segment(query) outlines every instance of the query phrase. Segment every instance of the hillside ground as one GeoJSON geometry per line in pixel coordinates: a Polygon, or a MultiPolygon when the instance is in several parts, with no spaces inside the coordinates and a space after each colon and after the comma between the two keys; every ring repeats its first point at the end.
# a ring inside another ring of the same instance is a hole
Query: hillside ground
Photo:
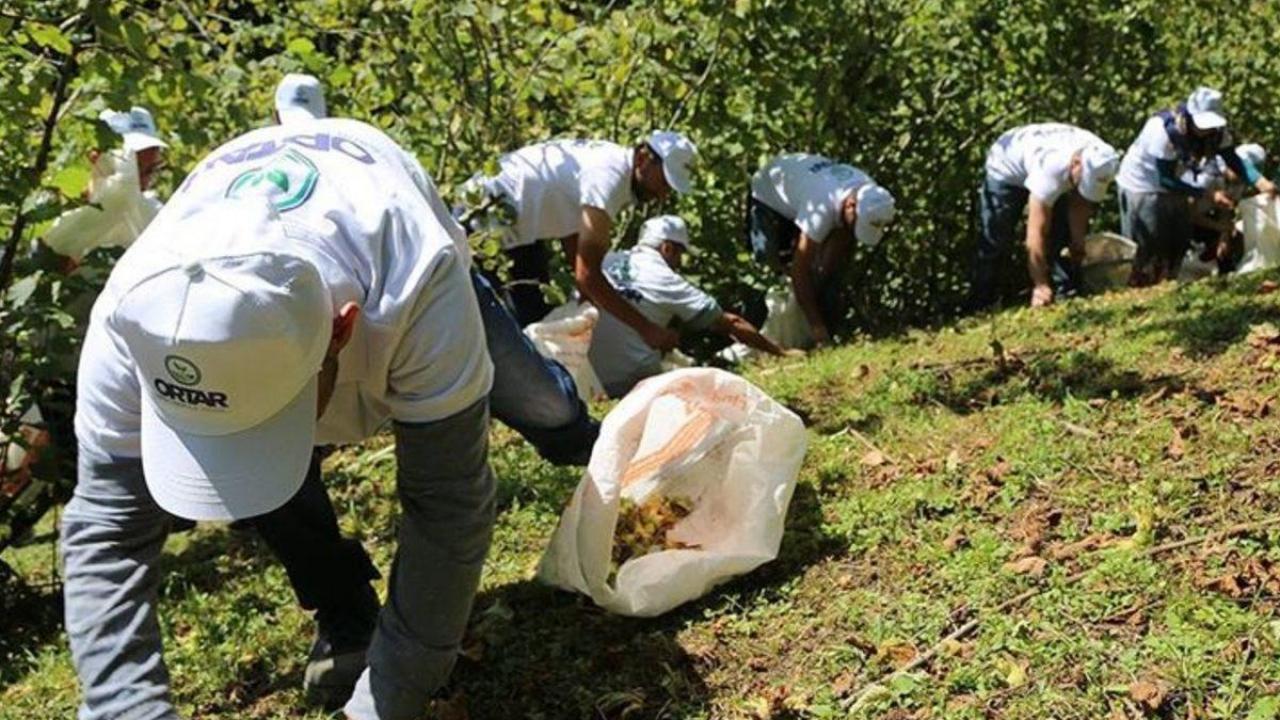
{"type": "MultiPolygon", "coordinates": [[[[1280,526],[1265,524],[1280,513],[1280,293],[1265,275],[1072,300],[1046,311],[1012,310],[948,327],[750,367],[746,375],[804,418],[811,438],[778,560],[656,620],[611,617],[581,598],[536,584],[532,572],[579,475],[542,464],[514,434],[494,430],[494,463],[501,485],[501,514],[468,642],[440,717],[503,718],[1118,718],[1169,717],[1270,719],[1280,717],[1280,526]]],[[[293,601],[283,573],[254,537],[214,526],[170,538],[161,613],[177,702],[194,718],[322,718],[300,709],[302,668],[313,627],[293,601]]],[[[5,586],[0,607],[0,718],[73,718],[77,692],[61,626],[49,517],[34,542],[4,555],[23,580],[5,586]]],[[[383,568],[389,563],[395,524],[392,459],[384,438],[331,457],[328,476],[346,531],[360,537],[383,568]]]]}

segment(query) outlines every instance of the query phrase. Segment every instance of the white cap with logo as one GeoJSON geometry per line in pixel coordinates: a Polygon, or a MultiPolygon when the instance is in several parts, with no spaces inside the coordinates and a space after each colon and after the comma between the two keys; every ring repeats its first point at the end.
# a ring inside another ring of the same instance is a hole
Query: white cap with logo
{"type": "Polygon", "coordinates": [[[1206,87],[1199,87],[1188,98],[1186,107],[1193,123],[1198,129],[1209,130],[1220,128],[1228,125],[1224,114],[1222,92],[1206,87]]]}
{"type": "Polygon", "coordinates": [[[857,215],[854,230],[854,234],[859,243],[867,247],[873,247],[879,243],[887,226],[892,220],[896,212],[895,199],[887,189],[874,183],[868,183],[859,188],[856,193],[857,215]]]}
{"type": "Polygon", "coordinates": [[[289,73],[285,75],[277,87],[275,95],[276,112],[282,124],[297,121],[305,121],[327,117],[327,111],[322,84],[313,75],[289,73]]]}
{"type": "Polygon", "coordinates": [[[145,107],[135,106],[127,111],[102,110],[98,118],[123,137],[123,146],[134,153],[151,148],[168,148],[167,143],[160,139],[152,115],[145,107]]]}
{"type": "Polygon", "coordinates": [[[667,182],[677,193],[688,194],[692,187],[692,166],[697,157],[697,148],[686,136],[678,132],[654,130],[645,141],[662,160],[664,173],[667,182]]]}
{"type": "Polygon", "coordinates": [[[687,250],[690,246],[690,240],[686,223],[680,217],[672,215],[665,215],[649,219],[642,226],[637,245],[658,248],[665,241],[670,241],[682,246],[687,250]]]}
{"type": "Polygon", "coordinates": [[[332,333],[332,299],[316,267],[297,253],[298,245],[285,234],[277,212],[259,198],[222,200],[180,221],[185,254],[155,255],[155,266],[122,295],[110,320],[127,346],[142,386],[141,446],[146,484],[159,506],[176,515],[197,520],[225,520],[249,517],[274,510],[294,495],[303,482],[310,461],[316,424],[318,374],[332,333]]]}
{"type": "Polygon", "coordinates": [[[1109,186],[1119,172],[1120,156],[1113,147],[1104,143],[1095,143],[1084,148],[1081,152],[1082,171],[1079,192],[1085,199],[1096,203],[1104,200],[1109,186]]]}

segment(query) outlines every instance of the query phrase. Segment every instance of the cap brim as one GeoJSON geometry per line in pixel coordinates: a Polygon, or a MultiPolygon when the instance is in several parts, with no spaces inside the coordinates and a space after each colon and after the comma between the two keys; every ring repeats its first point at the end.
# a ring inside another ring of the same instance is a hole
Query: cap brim
{"type": "Polygon", "coordinates": [[[277,106],[277,113],[282,124],[286,122],[308,122],[318,119],[316,115],[307,107],[295,105],[289,105],[285,106],[277,106]]]}
{"type": "Polygon", "coordinates": [[[1079,192],[1082,197],[1091,202],[1097,203],[1101,202],[1105,199],[1108,186],[1110,181],[1105,183],[1099,182],[1082,181],[1079,186],[1079,192]]]}
{"type": "Polygon", "coordinates": [[[123,144],[125,148],[136,153],[149,148],[168,148],[167,143],[154,136],[143,133],[129,132],[123,135],[123,144]]]}
{"type": "Polygon", "coordinates": [[[1225,117],[1218,113],[1210,111],[1208,112],[1194,113],[1191,115],[1192,121],[1197,128],[1207,130],[1217,129],[1227,125],[1227,121],[1225,117]]]}
{"type": "Polygon", "coordinates": [[[142,392],[141,442],[144,474],[149,491],[160,507],[177,516],[199,521],[243,519],[272,511],[287,502],[300,488],[306,476],[314,444],[318,381],[313,377],[293,400],[274,416],[250,429],[223,436],[195,435],[174,430],[156,414],[149,392],[142,392]]]}
{"type": "Polygon", "coordinates": [[[688,194],[691,189],[691,180],[689,174],[688,169],[684,168],[679,171],[674,171],[670,164],[664,161],[663,166],[664,176],[671,188],[681,194],[688,194]]]}
{"type": "Polygon", "coordinates": [[[854,234],[858,242],[868,247],[872,247],[878,244],[882,238],[884,232],[884,228],[878,228],[862,218],[860,216],[855,223],[854,234]]]}

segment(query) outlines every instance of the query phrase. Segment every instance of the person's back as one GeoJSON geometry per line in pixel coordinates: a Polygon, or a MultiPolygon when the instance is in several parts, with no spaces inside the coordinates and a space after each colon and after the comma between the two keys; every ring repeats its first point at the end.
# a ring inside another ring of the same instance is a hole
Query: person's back
{"type": "MultiPolygon", "coordinates": [[[[671,268],[655,248],[639,246],[630,250],[609,253],[604,262],[604,269],[614,287],[651,322],[664,328],[678,318],[684,328],[704,329],[721,316],[722,312],[715,300],[696,288],[671,268]]],[[[602,313],[593,333],[589,356],[590,362],[606,391],[612,397],[623,395],[638,381],[661,372],[662,353],[650,347],[636,331],[610,314],[602,313]]]]}
{"type": "Polygon", "coordinates": [[[1070,165],[1074,154],[1092,145],[1106,145],[1103,141],[1092,132],[1065,123],[1038,123],[1015,128],[1004,133],[989,150],[986,161],[986,170],[989,177],[998,182],[1011,186],[1024,187],[1034,196],[1048,203],[1054,203],[1059,196],[1071,189],[1070,165]]]}
{"type": "Polygon", "coordinates": [[[631,149],[606,141],[562,139],[533,144],[502,156],[499,161],[501,169],[497,181],[517,206],[517,221],[511,245],[518,246],[544,239],[558,239],[576,234],[581,229],[581,210],[583,206],[599,207],[615,219],[619,212],[633,201],[630,183],[631,149]]]}
{"type": "Polygon", "coordinates": [[[756,199],[793,222],[803,232],[816,241],[821,242],[840,224],[840,208],[842,200],[852,191],[872,183],[871,178],[860,169],[815,154],[795,153],[778,156],[756,172],[751,181],[751,192],[756,199]]]}
{"type": "MultiPolygon", "coordinates": [[[[320,269],[333,295],[334,307],[356,301],[363,313],[340,371],[331,406],[318,427],[317,443],[356,442],[374,432],[388,417],[389,387],[401,337],[421,290],[444,263],[468,264],[465,240],[419,166],[382,133],[363,123],[342,118],[263,128],[243,135],[212,152],[190,175],[143,235],[118,263],[94,311],[94,316],[109,314],[120,294],[161,257],[199,253],[199,249],[183,247],[186,223],[218,203],[266,199],[298,238],[297,248],[320,269]]],[[[115,403],[101,395],[109,385],[83,380],[77,420],[77,433],[113,454],[137,454],[134,432],[112,438],[119,420],[109,415],[115,403]]],[[[483,357],[462,359],[452,371],[478,382],[487,375],[472,367],[483,357]]],[[[83,357],[94,359],[93,349],[104,341],[92,331],[83,357]]],[[[83,366],[82,370],[90,380],[99,379],[94,369],[83,366]]]]}

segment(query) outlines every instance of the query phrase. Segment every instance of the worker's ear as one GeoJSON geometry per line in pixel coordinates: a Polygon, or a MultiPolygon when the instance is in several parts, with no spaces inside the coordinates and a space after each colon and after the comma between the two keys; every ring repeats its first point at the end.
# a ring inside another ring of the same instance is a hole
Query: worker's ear
{"type": "Polygon", "coordinates": [[[360,311],[359,306],[353,302],[349,302],[342,306],[333,320],[331,338],[327,355],[333,357],[340,353],[350,340],[354,331],[354,327],[360,311]]]}

